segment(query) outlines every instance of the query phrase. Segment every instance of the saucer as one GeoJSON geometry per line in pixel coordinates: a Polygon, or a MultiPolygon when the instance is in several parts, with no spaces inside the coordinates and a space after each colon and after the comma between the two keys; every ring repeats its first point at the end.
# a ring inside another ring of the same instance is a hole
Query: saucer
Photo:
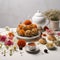
{"type": "Polygon", "coordinates": [[[36,47],[36,49],[32,51],[28,49],[30,48],[26,47],[25,48],[26,52],[33,54],[36,54],[40,52],[40,49],[36,47]]]}

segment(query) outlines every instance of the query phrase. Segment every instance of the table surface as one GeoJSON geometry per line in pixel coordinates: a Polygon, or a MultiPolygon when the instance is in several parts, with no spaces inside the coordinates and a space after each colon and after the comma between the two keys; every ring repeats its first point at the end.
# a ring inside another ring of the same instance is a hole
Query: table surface
{"type": "MultiPolygon", "coordinates": [[[[5,56],[4,56],[0,54],[0,60],[60,60],[60,46],[59,48],[58,46],[56,51],[52,51],[48,50],[49,53],[47,54],[43,52],[46,47],[47,46],[42,45],[38,45],[38,46],[41,51],[37,54],[30,54],[25,51],[25,49],[22,51],[24,52],[22,57],[19,53],[21,52],[19,51],[20,52],[16,52],[11,56],[8,55],[8,54],[5,56]]],[[[6,33],[4,28],[0,28],[0,33],[4,33],[2,34],[6,33]]],[[[17,30],[15,28],[11,28],[12,32],[13,31],[17,30]]]]}

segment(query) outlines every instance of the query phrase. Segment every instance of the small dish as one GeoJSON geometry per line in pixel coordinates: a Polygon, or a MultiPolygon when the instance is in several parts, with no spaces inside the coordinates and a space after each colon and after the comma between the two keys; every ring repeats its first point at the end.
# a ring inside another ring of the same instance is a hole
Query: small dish
{"type": "Polygon", "coordinates": [[[46,45],[49,50],[56,50],[56,48],[53,43],[47,43],[46,45]]]}
{"type": "Polygon", "coordinates": [[[26,52],[30,53],[31,54],[36,54],[40,52],[40,49],[36,47],[37,48],[33,51],[32,51],[27,47],[25,47],[26,52]]]}

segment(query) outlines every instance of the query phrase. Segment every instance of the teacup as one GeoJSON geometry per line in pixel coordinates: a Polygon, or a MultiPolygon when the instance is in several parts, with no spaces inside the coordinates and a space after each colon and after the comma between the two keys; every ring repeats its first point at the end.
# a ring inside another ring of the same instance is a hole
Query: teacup
{"type": "Polygon", "coordinates": [[[28,48],[31,52],[32,51],[36,50],[36,44],[34,43],[28,43],[28,48]]]}

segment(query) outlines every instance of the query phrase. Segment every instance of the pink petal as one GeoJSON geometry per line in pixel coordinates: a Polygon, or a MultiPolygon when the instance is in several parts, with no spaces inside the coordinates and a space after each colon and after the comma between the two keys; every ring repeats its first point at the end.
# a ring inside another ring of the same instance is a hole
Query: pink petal
{"type": "Polygon", "coordinates": [[[13,43],[10,39],[9,41],[7,41],[6,40],[5,45],[9,45],[7,46],[13,45],[13,43]]]}
{"type": "Polygon", "coordinates": [[[0,41],[5,42],[5,41],[7,37],[3,35],[3,37],[2,35],[0,41]]]}
{"type": "Polygon", "coordinates": [[[58,36],[60,36],[60,33],[57,33],[58,36]]]}

